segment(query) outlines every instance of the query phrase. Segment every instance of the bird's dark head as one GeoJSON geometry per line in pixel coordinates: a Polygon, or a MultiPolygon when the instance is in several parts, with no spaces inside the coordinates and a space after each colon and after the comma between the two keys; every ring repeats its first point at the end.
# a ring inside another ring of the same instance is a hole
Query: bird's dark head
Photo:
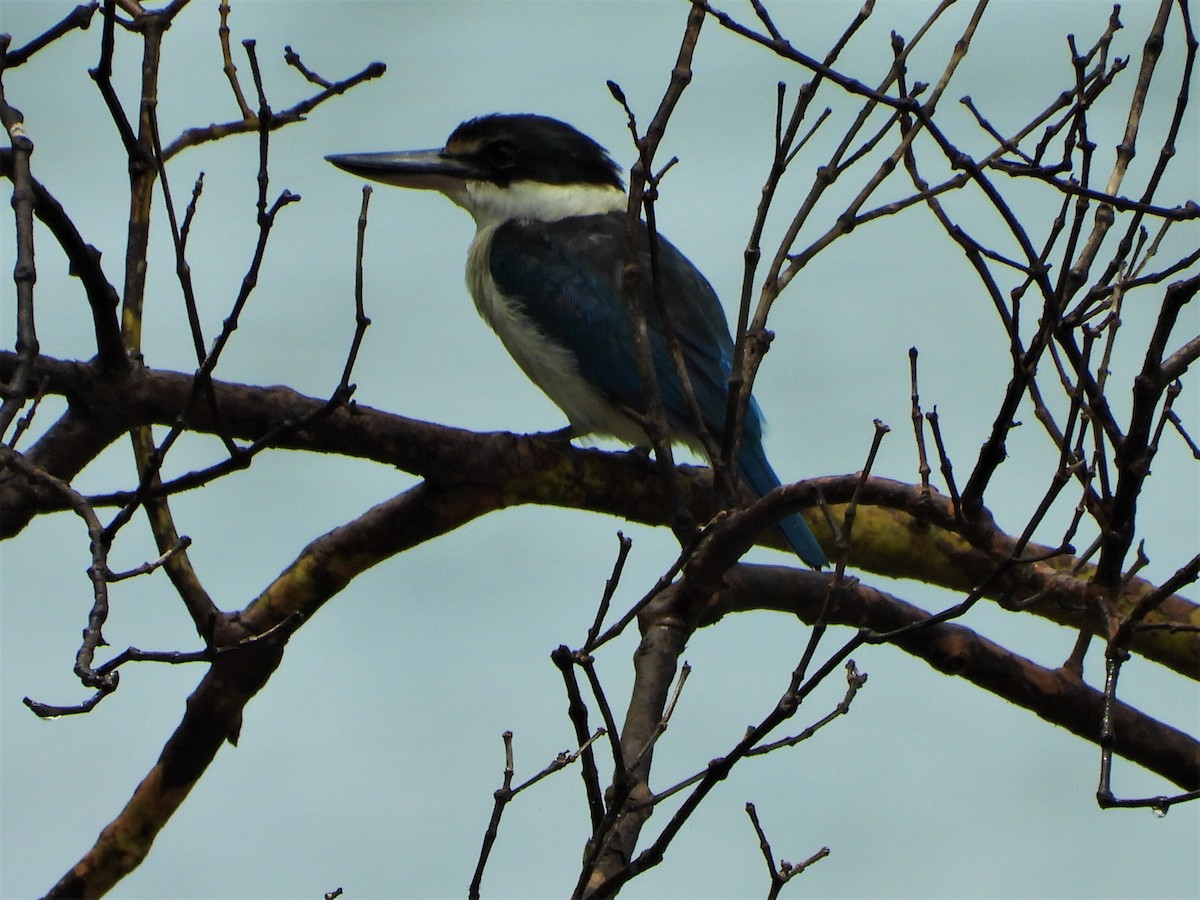
{"type": "Polygon", "coordinates": [[[439,190],[472,213],[480,224],[512,218],[553,219],[620,209],[623,187],[617,166],[602,146],[567,123],[548,117],[530,114],[492,114],[464,121],[453,132],[442,149],[326,156],[333,165],[358,176],[403,187],[439,190]]]}
{"type": "Polygon", "coordinates": [[[624,188],[616,165],[602,146],[570,125],[554,118],[529,114],[493,114],[468,120],[455,128],[442,151],[446,156],[472,164],[485,179],[504,187],[515,181],[526,180],[558,185],[591,185],[624,188]]]}

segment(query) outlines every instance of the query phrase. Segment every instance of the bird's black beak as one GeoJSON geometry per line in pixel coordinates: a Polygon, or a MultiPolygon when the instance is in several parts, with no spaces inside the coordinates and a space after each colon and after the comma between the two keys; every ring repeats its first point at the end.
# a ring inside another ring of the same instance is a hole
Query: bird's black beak
{"type": "Polygon", "coordinates": [[[435,190],[448,192],[460,189],[465,181],[481,179],[484,175],[476,166],[467,161],[447,155],[443,149],[430,150],[382,152],[330,155],[325,159],[344,171],[374,181],[409,188],[435,190]]]}

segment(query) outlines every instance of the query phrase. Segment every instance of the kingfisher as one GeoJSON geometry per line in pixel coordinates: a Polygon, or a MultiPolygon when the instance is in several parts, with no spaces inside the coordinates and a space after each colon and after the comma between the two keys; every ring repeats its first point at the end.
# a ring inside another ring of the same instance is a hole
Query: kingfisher
{"type": "MultiPolygon", "coordinates": [[[[327,161],[356,176],[396,186],[439,191],[473,216],[477,230],[467,253],[466,282],[476,308],[526,375],[567,415],[570,436],[607,435],[636,446],[649,446],[647,433],[626,411],[647,411],[621,279],[625,258],[627,199],[618,166],[602,146],[567,123],[539,114],[490,114],[462,122],[441,149],[329,155],[327,161]]],[[[674,245],[658,237],[659,288],[669,324],[682,347],[689,378],[706,430],[722,434],[734,345],[721,304],[711,284],[674,245]]],[[[639,284],[655,372],[672,440],[703,452],[683,388],[668,348],[668,338],[647,276],[639,284]]],[[[781,484],[762,449],[763,416],[754,399],[749,400],[737,463],[740,476],[760,496],[781,484]]],[[[786,540],[804,563],[818,569],[828,564],[825,555],[801,516],[792,513],[778,522],[786,540]]],[[[649,233],[643,221],[640,242],[642,272],[649,272],[649,233]]]]}

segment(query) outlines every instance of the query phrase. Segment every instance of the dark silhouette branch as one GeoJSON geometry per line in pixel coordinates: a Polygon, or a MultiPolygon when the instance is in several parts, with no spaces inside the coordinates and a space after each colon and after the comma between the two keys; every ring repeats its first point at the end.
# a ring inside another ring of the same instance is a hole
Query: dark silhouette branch
{"type": "MultiPolygon", "coordinates": [[[[214,381],[225,425],[239,439],[254,440],[283,424],[314,417],[309,427],[283,433],[279,448],[339,454],[395,466],[446,487],[475,483],[493,491],[493,508],[532,503],[587,509],[654,524],[667,522],[661,489],[648,474],[653,470],[639,454],[607,453],[503,433],[477,434],[414,420],[357,405],[319,415],[329,402],[279,387],[263,388],[214,381]]],[[[1011,552],[1012,539],[992,524],[964,530],[949,499],[936,494],[925,498],[919,488],[877,477],[864,484],[858,527],[847,564],[891,577],[914,578],[967,592],[1011,552]]],[[[193,378],[184,374],[142,370],[120,381],[122,391],[115,395],[88,364],[59,362],[42,356],[35,367],[39,378],[46,377],[49,391],[72,397],[75,404],[64,418],[58,435],[53,429],[28,451],[29,459],[64,480],[91,460],[78,454],[80,440],[96,454],[127,429],[140,424],[171,424],[192,390],[193,378]]],[[[1075,558],[1066,554],[1013,568],[986,595],[1013,604],[1036,596],[1031,612],[1074,627],[1088,623],[1090,567],[1078,568],[1075,558]]],[[[855,476],[839,476],[776,489],[739,520],[739,530],[780,547],[769,526],[782,515],[815,503],[818,491],[832,504],[848,503],[859,483],[855,476]]],[[[38,513],[63,508],[60,500],[13,478],[0,481],[0,519],[6,536],[15,535],[38,513]]],[[[1150,632],[1138,636],[1138,652],[1193,677],[1200,677],[1200,643],[1188,641],[1186,635],[1150,632]]],[[[708,470],[682,466],[682,488],[699,521],[708,521],[716,511],[708,470]]],[[[1187,622],[1195,606],[1180,597],[1158,611],[1171,621],[1187,622]]],[[[202,403],[193,409],[191,427],[202,434],[217,426],[202,403]]],[[[1154,588],[1137,578],[1128,585],[1121,605],[1154,588]]],[[[0,351],[0,379],[15,362],[14,354],[0,351]]],[[[1030,545],[1026,555],[1040,560],[1052,549],[1030,545]]],[[[822,521],[808,517],[819,538],[830,538],[822,521]]]]}
{"type": "MultiPolygon", "coordinates": [[[[961,677],[1099,746],[1105,693],[1082,682],[1065,671],[1044,668],[956,623],[944,623],[908,631],[893,641],[899,648],[923,660],[942,673],[961,677]]],[[[785,568],[742,564],[731,570],[724,589],[712,598],[703,623],[708,624],[729,613],[768,609],[792,613],[811,623],[825,605],[826,587],[817,575],[785,568]]],[[[1200,789],[1200,741],[1119,701],[1114,704],[1116,752],[1188,790],[1200,789]]],[[[895,597],[861,584],[849,585],[834,595],[827,613],[830,623],[885,633],[926,621],[930,614],[895,597]]]]}

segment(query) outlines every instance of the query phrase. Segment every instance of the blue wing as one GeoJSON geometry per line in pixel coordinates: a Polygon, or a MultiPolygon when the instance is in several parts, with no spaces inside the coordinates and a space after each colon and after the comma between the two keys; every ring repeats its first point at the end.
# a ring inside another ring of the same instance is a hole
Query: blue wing
{"type": "MultiPolygon", "coordinates": [[[[581,377],[613,404],[644,412],[645,405],[631,340],[629,318],[621,292],[621,273],[624,261],[625,219],[619,212],[605,215],[572,217],[552,222],[511,220],[499,226],[492,237],[488,268],[497,288],[544,335],[574,356],[581,377]]],[[[727,378],[732,364],[733,343],[719,300],[708,281],[672,244],[659,237],[660,288],[670,324],[681,345],[693,391],[708,431],[719,436],[725,423],[727,378]]],[[[652,295],[647,234],[643,226],[642,245],[643,292],[652,357],[669,426],[684,440],[690,440],[695,430],[652,295]]],[[[761,443],[762,421],[757,404],[751,399],[743,434],[738,470],[759,496],[780,484],[765,457],[761,443]]],[[[789,516],[779,524],[789,542],[804,562],[818,568],[827,560],[800,516],[789,516]]]]}
{"type": "MultiPolygon", "coordinates": [[[[630,323],[621,291],[625,218],[620,214],[568,218],[554,222],[510,221],[500,226],[492,238],[489,267],[497,288],[519,308],[547,337],[572,352],[582,377],[615,404],[642,411],[646,408],[630,337],[630,323]]],[[[725,411],[725,385],[734,347],[716,295],[702,275],[668,242],[660,240],[660,261],[664,299],[673,328],[683,348],[690,379],[707,428],[722,426],[725,411]]],[[[671,362],[663,327],[650,296],[648,256],[644,261],[646,310],[652,355],[670,426],[686,439],[693,431],[682,389],[671,362]]],[[[758,433],[758,410],[750,416],[752,429],[758,433]]]]}

